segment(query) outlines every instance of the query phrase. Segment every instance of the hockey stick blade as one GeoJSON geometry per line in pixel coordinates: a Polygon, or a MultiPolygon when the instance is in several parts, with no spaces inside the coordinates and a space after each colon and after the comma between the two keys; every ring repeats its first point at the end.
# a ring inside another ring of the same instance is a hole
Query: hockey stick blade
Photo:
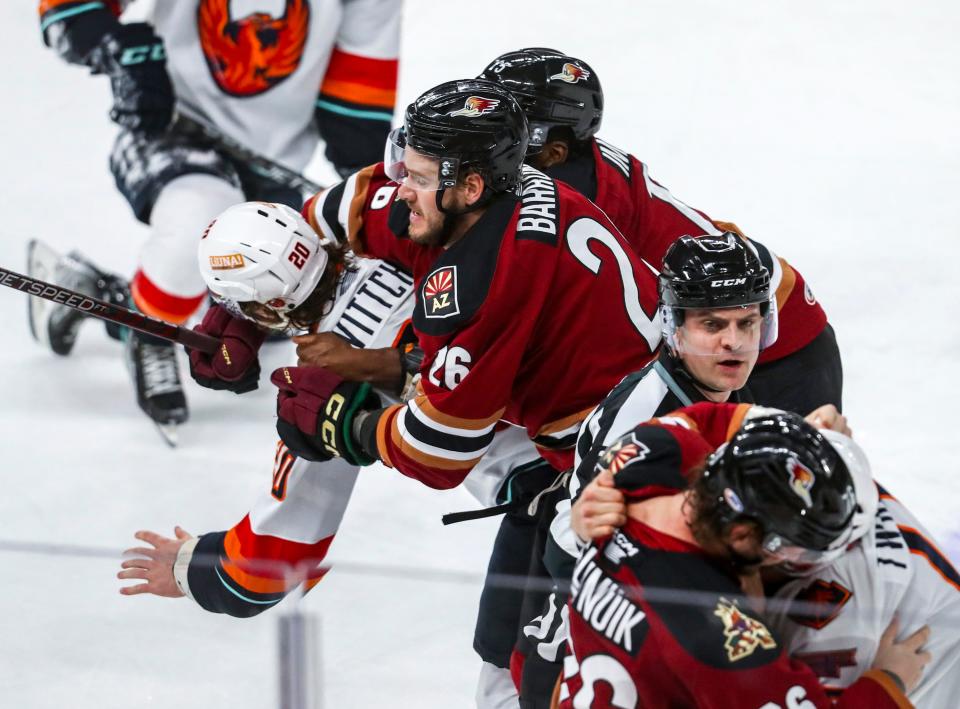
{"type": "Polygon", "coordinates": [[[305,177],[301,174],[262,155],[245,146],[238,141],[226,135],[210,122],[200,117],[200,110],[186,102],[179,100],[172,127],[173,132],[180,132],[186,135],[199,135],[216,144],[220,149],[231,157],[250,166],[254,171],[275,181],[299,190],[311,196],[322,191],[323,187],[305,177]]]}
{"type": "Polygon", "coordinates": [[[99,300],[78,292],[68,289],[0,267],[0,285],[23,292],[31,296],[43,298],[80,311],[90,316],[124,325],[144,333],[162,338],[211,355],[219,349],[220,341],[216,338],[146,316],[133,310],[99,300]]]}

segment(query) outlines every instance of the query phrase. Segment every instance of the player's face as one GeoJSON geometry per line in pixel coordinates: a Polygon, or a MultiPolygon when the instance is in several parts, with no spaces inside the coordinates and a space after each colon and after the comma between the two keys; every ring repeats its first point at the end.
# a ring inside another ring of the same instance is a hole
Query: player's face
{"type": "MultiPolygon", "coordinates": [[[[406,203],[410,210],[408,233],[410,239],[415,243],[426,246],[443,245],[445,216],[438,208],[436,202],[439,174],[439,160],[418,153],[408,147],[404,150],[404,163],[406,175],[398,190],[398,197],[406,203]]],[[[454,201],[456,188],[445,190],[443,197],[444,208],[454,201]]]]}
{"type": "Polygon", "coordinates": [[[680,357],[688,371],[698,380],[717,390],[728,393],[744,386],[758,358],[762,320],[759,305],[754,304],[749,306],[708,310],[686,310],[683,325],[677,329],[677,342],[680,357]]]}

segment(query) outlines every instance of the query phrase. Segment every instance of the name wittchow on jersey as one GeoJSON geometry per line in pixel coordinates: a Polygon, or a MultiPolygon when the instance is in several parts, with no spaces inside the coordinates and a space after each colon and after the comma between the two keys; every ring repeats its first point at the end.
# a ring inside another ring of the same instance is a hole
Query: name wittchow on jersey
{"type": "Polygon", "coordinates": [[[348,273],[340,284],[333,309],[321,322],[319,330],[333,332],[343,337],[353,346],[363,348],[371,346],[393,314],[405,308],[410,311],[405,316],[410,317],[413,305],[413,277],[389,263],[373,259],[357,259],[357,270],[348,273]]]}

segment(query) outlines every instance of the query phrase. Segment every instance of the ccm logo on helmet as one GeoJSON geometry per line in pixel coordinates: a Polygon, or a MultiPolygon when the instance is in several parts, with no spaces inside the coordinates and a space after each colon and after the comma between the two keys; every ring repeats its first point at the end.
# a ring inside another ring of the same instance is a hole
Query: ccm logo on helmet
{"type": "Polygon", "coordinates": [[[209,263],[212,270],[229,270],[244,267],[245,262],[242,254],[238,253],[223,255],[213,255],[209,256],[209,263]]]}
{"type": "Polygon", "coordinates": [[[722,287],[740,285],[745,284],[747,278],[734,278],[730,279],[720,279],[711,281],[711,287],[722,287]]]}

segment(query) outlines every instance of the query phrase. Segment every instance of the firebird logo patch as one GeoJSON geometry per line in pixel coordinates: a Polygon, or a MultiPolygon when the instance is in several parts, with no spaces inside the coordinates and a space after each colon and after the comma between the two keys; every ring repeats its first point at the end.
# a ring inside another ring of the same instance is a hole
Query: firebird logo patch
{"type": "Polygon", "coordinates": [[[797,594],[794,601],[799,604],[796,609],[790,612],[788,616],[793,622],[816,630],[820,630],[836,619],[842,608],[852,596],[851,591],[835,581],[828,582],[818,579],[797,594]]]}
{"type": "Polygon", "coordinates": [[[469,96],[466,100],[463,108],[449,113],[448,116],[460,116],[477,117],[492,112],[499,104],[500,100],[477,96],[469,96]]]}
{"type": "Polygon", "coordinates": [[[308,34],[310,9],[308,0],[286,0],[284,15],[278,19],[267,13],[256,12],[239,19],[232,19],[230,15],[229,0],[200,0],[198,8],[198,32],[203,53],[212,76],[219,88],[229,95],[241,97],[254,96],[265,92],[291,75],[299,66],[308,34]]]}
{"type": "Polygon", "coordinates": [[[457,297],[456,278],[456,266],[439,268],[428,276],[423,287],[423,301],[426,318],[444,318],[459,314],[459,306],[457,297]]]}
{"type": "Polygon", "coordinates": [[[575,64],[571,63],[564,63],[561,73],[550,76],[548,80],[561,80],[567,83],[576,83],[581,80],[585,80],[589,78],[590,72],[575,64]]]}
{"type": "Polygon", "coordinates": [[[806,507],[812,507],[812,500],[810,492],[815,482],[815,474],[803,465],[795,458],[788,459],[786,467],[790,478],[789,482],[792,489],[803,501],[806,507]]]}
{"type": "Polygon", "coordinates": [[[244,267],[245,263],[243,255],[238,252],[233,254],[219,255],[213,255],[209,256],[209,265],[212,270],[229,270],[244,267]]]}
{"type": "Polygon", "coordinates": [[[635,434],[631,433],[621,438],[604,452],[598,463],[598,470],[608,469],[615,475],[633,462],[645,460],[651,449],[645,444],[637,440],[635,434]]]}
{"type": "Polygon", "coordinates": [[[769,630],[760,622],[746,615],[734,602],[721,597],[713,614],[723,621],[725,641],[724,645],[730,662],[734,662],[750,656],[759,647],[768,650],[776,648],[777,644],[769,630]]]}

